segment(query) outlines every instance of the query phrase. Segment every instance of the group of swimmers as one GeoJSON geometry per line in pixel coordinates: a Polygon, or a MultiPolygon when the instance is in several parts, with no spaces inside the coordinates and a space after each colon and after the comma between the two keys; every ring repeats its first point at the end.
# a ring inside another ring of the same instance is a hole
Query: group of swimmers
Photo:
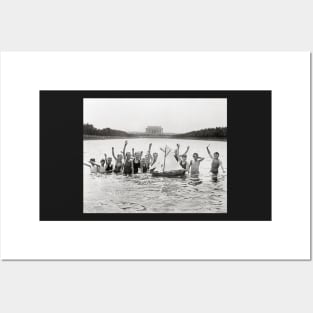
{"type": "MultiPolygon", "coordinates": [[[[128,144],[126,139],[123,150],[120,154],[115,155],[114,147],[112,147],[112,155],[115,161],[115,165],[113,167],[113,159],[104,154],[105,158],[100,160],[100,164],[97,164],[95,159],[91,158],[88,163],[83,164],[89,167],[92,173],[121,173],[125,175],[129,175],[141,173],[147,173],[154,170],[153,166],[156,162],[158,158],[158,153],[151,154],[151,150],[152,144],[150,143],[147,153],[143,157],[143,151],[139,152],[135,152],[133,147],[132,152],[125,152],[128,144]]],[[[187,160],[187,154],[189,150],[189,145],[183,154],[179,154],[180,146],[178,143],[177,148],[174,152],[174,156],[179,165],[191,175],[198,175],[200,164],[205,158],[199,156],[198,153],[193,153],[193,158],[189,163],[187,160]]],[[[211,170],[212,175],[218,177],[219,166],[225,174],[225,170],[219,157],[219,153],[214,151],[213,156],[209,150],[209,146],[206,147],[209,156],[212,160],[211,166],[211,170]]]]}

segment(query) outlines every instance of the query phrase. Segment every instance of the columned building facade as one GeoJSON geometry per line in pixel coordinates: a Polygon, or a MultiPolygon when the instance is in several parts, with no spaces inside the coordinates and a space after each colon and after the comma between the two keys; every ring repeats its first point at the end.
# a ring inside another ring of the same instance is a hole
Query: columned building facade
{"type": "Polygon", "coordinates": [[[163,133],[163,128],[160,126],[147,126],[146,129],[146,134],[151,135],[162,135],[163,133]]]}

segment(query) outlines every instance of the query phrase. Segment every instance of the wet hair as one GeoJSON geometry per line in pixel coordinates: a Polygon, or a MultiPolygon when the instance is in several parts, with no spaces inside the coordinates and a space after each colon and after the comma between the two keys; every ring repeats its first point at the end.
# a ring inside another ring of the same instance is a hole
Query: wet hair
{"type": "Polygon", "coordinates": [[[184,154],[183,153],[182,158],[187,158],[187,156],[188,155],[184,154]]]}
{"type": "Polygon", "coordinates": [[[101,163],[105,163],[105,159],[101,159],[100,162],[101,163]]]}
{"type": "Polygon", "coordinates": [[[219,156],[219,152],[214,152],[214,156],[215,155],[219,156]]]}
{"type": "Polygon", "coordinates": [[[90,158],[90,162],[95,162],[96,161],[95,158],[90,158]]]}
{"type": "Polygon", "coordinates": [[[112,161],[112,157],[107,157],[109,158],[107,159],[112,161]]]}
{"type": "Polygon", "coordinates": [[[198,157],[199,156],[198,153],[193,153],[193,157],[196,157],[194,156],[198,157]]]}

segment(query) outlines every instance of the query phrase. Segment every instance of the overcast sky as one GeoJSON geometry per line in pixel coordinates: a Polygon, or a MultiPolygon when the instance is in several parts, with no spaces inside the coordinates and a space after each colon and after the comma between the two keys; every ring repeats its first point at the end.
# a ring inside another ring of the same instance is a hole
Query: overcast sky
{"type": "Polygon", "coordinates": [[[227,126],[227,99],[136,99],[84,99],[84,123],[92,124],[97,128],[110,128],[119,130],[144,132],[147,126],[162,126],[164,132],[177,133],[181,133],[206,128],[227,126]]]}

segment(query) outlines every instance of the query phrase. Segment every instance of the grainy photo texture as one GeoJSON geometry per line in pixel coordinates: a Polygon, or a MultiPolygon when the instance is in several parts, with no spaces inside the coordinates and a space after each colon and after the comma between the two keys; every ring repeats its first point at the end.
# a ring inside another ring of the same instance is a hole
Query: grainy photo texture
{"type": "Polygon", "coordinates": [[[83,165],[84,169],[83,198],[83,213],[220,213],[227,213],[227,98],[221,98],[177,98],[173,99],[159,98],[123,98],[119,99],[85,98],[83,102],[84,109],[83,142],[83,165]]]}

